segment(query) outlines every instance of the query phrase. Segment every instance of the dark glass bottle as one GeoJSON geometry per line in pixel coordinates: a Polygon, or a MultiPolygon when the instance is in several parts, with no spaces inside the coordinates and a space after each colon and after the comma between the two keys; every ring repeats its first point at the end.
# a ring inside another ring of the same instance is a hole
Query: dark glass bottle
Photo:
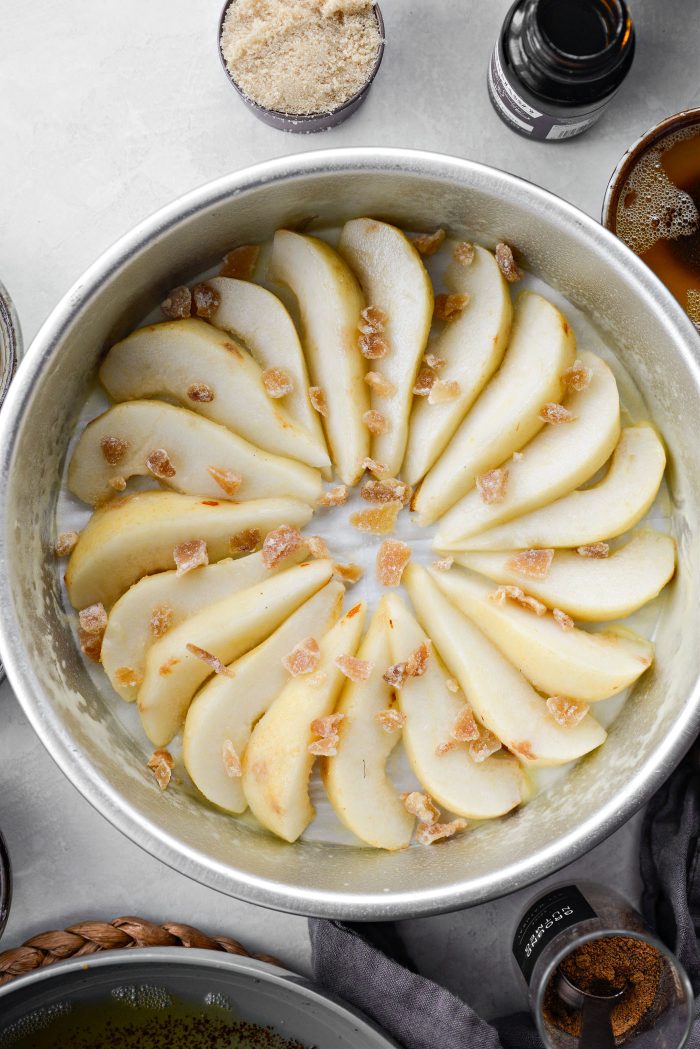
{"type": "Polygon", "coordinates": [[[601,116],[623,81],[632,63],[635,46],[634,30],[625,0],[516,0],[507,15],[489,65],[488,88],[491,101],[501,119],[513,130],[531,139],[554,141],[569,138],[584,132],[601,116]]]}

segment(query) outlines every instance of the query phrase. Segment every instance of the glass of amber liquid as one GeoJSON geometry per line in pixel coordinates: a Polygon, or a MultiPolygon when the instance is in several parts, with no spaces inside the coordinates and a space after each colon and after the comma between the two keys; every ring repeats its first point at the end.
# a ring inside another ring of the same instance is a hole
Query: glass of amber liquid
{"type": "Polygon", "coordinates": [[[668,117],[645,133],[623,156],[608,184],[603,209],[602,223],[620,238],[645,262],[670,290],[686,311],[700,333],[700,109],[692,109],[668,117]]]}

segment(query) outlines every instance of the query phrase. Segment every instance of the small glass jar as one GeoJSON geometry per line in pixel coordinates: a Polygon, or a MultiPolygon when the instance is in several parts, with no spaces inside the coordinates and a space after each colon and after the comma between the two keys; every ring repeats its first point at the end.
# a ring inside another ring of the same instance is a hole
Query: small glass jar
{"type": "Polygon", "coordinates": [[[548,992],[561,964],[571,953],[597,939],[622,937],[639,940],[656,951],[660,963],[659,976],[653,998],[634,1023],[617,1034],[615,1045],[651,1049],[662,1045],[666,1049],[681,1049],[687,1042],[693,1020],[693,992],[687,976],[675,956],[648,931],[641,916],[622,896],[610,889],[590,883],[558,885],[535,899],[518,924],[513,940],[513,953],[518,970],[527,987],[529,1002],[541,1038],[547,1049],[577,1049],[579,1036],[568,1032],[556,1023],[547,1006],[548,992]]]}
{"type": "Polygon", "coordinates": [[[579,135],[592,126],[607,108],[631,67],[635,48],[634,28],[624,0],[516,0],[507,15],[493,53],[488,72],[489,97],[498,115],[513,130],[529,139],[556,141],[579,135]]]}

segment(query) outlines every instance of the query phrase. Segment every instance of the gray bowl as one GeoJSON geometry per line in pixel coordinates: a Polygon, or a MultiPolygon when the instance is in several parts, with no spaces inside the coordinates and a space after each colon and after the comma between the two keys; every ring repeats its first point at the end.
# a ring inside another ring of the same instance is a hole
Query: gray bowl
{"type": "Polygon", "coordinates": [[[0,488],[5,494],[0,543],[0,653],[24,711],[59,766],[93,805],[133,840],[181,872],[229,894],[273,908],[334,917],[377,919],[435,913],[479,902],[522,887],[576,858],[620,826],[658,787],[688,747],[700,725],[700,546],[697,525],[700,500],[700,444],[693,431],[700,414],[700,373],[695,329],[678,304],[648,269],[608,231],[570,205],[535,186],[491,168],[444,156],[400,150],[359,149],[316,152],[269,162],[206,185],[160,211],[118,242],[85,274],[48,319],[22,363],[0,417],[0,488]],[[168,288],[198,276],[234,244],[261,239],[280,226],[297,224],[312,215],[330,221],[367,213],[428,230],[444,223],[490,245],[503,238],[519,247],[527,267],[594,316],[642,391],[670,452],[668,476],[680,563],[656,639],[658,663],[640,680],[601,750],[580,763],[564,781],[513,815],[438,846],[391,853],[317,842],[288,845],[211,807],[182,787],[160,795],[144,765],[142,740],[125,729],[115,715],[116,697],[93,684],[75,647],[60,592],[58,568],[50,553],[58,488],[67,446],[102,351],[140,321],[168,288]]]}
{"type": "Polygon", "coordinates": [[[205,1005],[206,996],[214,996],[226,1003],[237,1017],[262,1026],[272,1026],[279,1035],[322,1049],[399,1049],[376,1026],[348,1005],[320,991],[302,977],[263,962],[205,950],[177,948],[149,948],[112,951],[60,963],[36,971],[0,988],[0,1046],[16,1025],[37,1024],[58,1005],[77,1011],[81,1005],[94,1005],[108,1000],[114,991],[118,993],[125,988],[156,988],[181,1001],[205,1005]]]}

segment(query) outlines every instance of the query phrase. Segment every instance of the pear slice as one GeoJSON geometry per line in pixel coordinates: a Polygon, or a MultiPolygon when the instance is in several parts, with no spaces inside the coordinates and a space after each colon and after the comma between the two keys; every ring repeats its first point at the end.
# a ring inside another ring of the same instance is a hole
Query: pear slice
{"type": "Polygon", "coordinates": [[[666,458],[663,445],[653,427],[649,423],[623,429],[606,475],[595,486],[579,491],[574,491],[550,504],[507,523],[480,533],[464,541],[463,548],[473,550],[504,550],[539,547],[575,547],[590,544],[620,535],[638,523],[654,502],[664,473],[666,458]]]}
{"type": "Polygon", "coordinates": [[[591,373],[590,385],[584,390],[570,394],[566,399],[565,406],[575,418],[570,422],[547,425],[523,450],[521,460],[508,462],[506,466],[508,473],[505,494],[499,501],[486,502],[477,488],[473,489],[450,510],[441,521],[434,545],[441,549],[459,549],[464,539],[552,502],[576,488],[594,475],[605,463],[613,452],[620,436],[620,415],[619,396],[615,378],[608,366],[599,358],[589,353],[581,353],[581,360],[591,373]]]}
{"type": "Polygon", "coordinates": [[[256,500],[239,504],[153,490],[114,501],[94,513],[82,533],[69,561],[65,578],[68,595],[74,607],[80,609],[99,601],[108,609],[134,583],[143,576],[172,568],[174,564],[173,549],[187,540],[199,539],[206,542],[210,563],[221,560],[232,554],[231,540],[243,532],[256,531],[261,541],[268,532],[283,524],[301,528],[312,518],[312,508],[297,500],[280,498],[256,500]]]}
{"type": "Polygon", "coordinates": [[[89,423],[83,431],[74,451],[68,474],[68,487],[78,498],[95,506],[116,493],[110,482],[137,475],[154,476],[179,492],[204,497],[246,500],[276,496],[291,496],[313,504],[323,491],[319,471],[297,461],[265,452],[229,430],[188,410],[154,400],[140,400],[118,404],[89,423]],[[114,437],[126,444],[125,454],[111,466],[102,451],[101,441],[114,437]],[[155,450],[167,453],[166,469],[150,468],[146,461],[155,450]],[[226,472],[240,479],[241,483],[233,490],[227,490],[226,472]],[[223,474],[222,484],[214,478],[223,474]]]}
{"type": "Polygon", "coordinates": [[[383,674],[393,662],[390,646],[386,596],[377,609],[358,653],[360,658],[373,664],[367,681],[346,682],[336,709],[344,718],[338,728],[340,738],[337,755],[322,759],[321,768],[326,791],[336,813],[343,824],[360,839],[373,847],[391,850],[403,849],[410,844],[415,818],[408,813],[386,772],[387,759],[402,736],[400,731],[388,732],[377,722],[377,714],[393,706],[393,690],[383,681],[383,674]]]}
{"type": "Polygon", "coordinates": [[[333,626],[341,612],[344,588],[338,581],[331,581],[295,611],[271,636],[231,665],[234,676],[214,675],[196,695],[187,713],[183,737],[183,755],[186,768],[195,785],[207,799],[227,811],[241,813],[248,807],[240,777],[230,775],[225,759],[229,746],[239,758],[243,755],[254,725],[287,684],[290,676],[281,661],[295,646],[309,636],[320,636],[333,626]]]}
{"type": "Polygon", "coordinates": [[[364,302],[361,290],[353,273],[337,253],[321,240],[280,229],[274,236],[269,272],[270,278],[288,286],[298,301],[303,330],[303,347],[312,382],[325,396],[328,414],[322,420],[331,457],[341,480],[348,485],[354,485],[363,472],[362,462],[369,455],[370,435],[362,416],[369,408],[369,391],[364,381],[365,361],[359,349],[359,324],[364,302]]]}
{"type": "MultiPolygon", "coordinates": [[[[403,742],[412,768],[417,778],[427,792],[439,805],[460,816],[470,819],[486,819],[498,817],[512,810],[523,800],[524,780],[519,764],[512,756],[501,753],[491,756],[482,763],[474,762],[464,744],[443,754],[437,754],[437,747],[451,740],[450,734],[465,703],[465,697],[456,695],[447,686],[449,676],[439,656],[433,648],[424,674],[420,677],[408,678],[397,694],[400,708],[406,719],[403,731],[403,742]]],[[[428,639],[396,593],[387,597],[391,622],[392,658],[394,662],[404,661],[428,639]]]]}
{"type": "Polygon", "coordinates": [[[509,344],[501,366],[462,422],[442,454],[425,477],[413,503],[421,525],[431,524],[475,485],[477,476],[499,466],[531,439],[544,426],[539,414],[545,402],[560,402],[564,388],[561,375],[574,362],[575,337],[565,318],[553,305],[536,293],[525,292],[517,299],[509,344]]]}
{"type": "Polygon", "coordinates": [[[207,281],[220,295],[220,303],[211,320],[214,325],[241,339],[259,366],[264,370],[275,368],[283,371],[292,380],[293,388],[282,400],[282,404],[291,417],[313,437],[323,455],[328,456],[319,415],[312,406],[309,395],[309,378],[298,334],[292,320],[283,303],[270,291],[250,281],[223,277],[217,277],[207,281]]]}
{"type": "Polygon", "coordinates": [[[626,545],[620,547],[604,558],[588,558],[568,549],[555,552],[550,566],[544,578],[536,578],[513,567],[514,551],[456,552],[454,558],[457,563],[499,583],[519,586],[552,608],[558,608],[578,620],[591,621],[606,621],[624,618],[655,598],[675,573],[676,546],[673,537],[645,528],[634,535],[626,545]]]}
{"type": "Polygon", "coordinates": [[[190,645],[202,649],[227,665],[268,637],[292,612],[328,582],[332,572],[332,561],[320,560],[295,566],[247,589],[207,606],[164,635],[148,651],[143,682],[138,691],[138,707],[146,734],[156,747],[164,746],[181,730],[188,707],[196,691],[213,672],[212,666],[189,650],[190,645]]]}
{"type": "Polygon", "coordinates": [[[440,572],[428,570],[441,590],[456,607],[478,625],[480,629],[524,675],[536,688],[550,696],[562,695],[586,702],[594,702],[614,695],[633,683],[653,663],[654,645],[629,631],[590,633],[578,628],[563,629],[550,613],[540,616],[510,600],[499,603],[490,597],[494,588],[484,580],[460,570],[440,572]]]}
{"type": "Polygon", "coordinates": [[[329,459],[315,439],[266,393],[262,380],[262,370],[252,357],[228,335],[200,319],[189,318],[150,325],[137,330],[111,348],[100,369],[99,378],[109,395],[117,402],[164,395],[215,422],[222,424],[252,443],[272,453],[296,459],[311,466],[326,467],[329,459]]]}
{"type": "Polygon", "coordinates": [[[451,673],[456,678],[480,721],[527,765],[546,766],[563,764],[579,758],[602,744],[606,737],[605,729],[588,713],[576,726],[562,727],[551,716],[544,700],[521,674],[471,621],[454,606],[423,568],[411,563],[403,578],[420,622],[433,641],[451,673]]]}
{"type": "Polygon", "coordinates": [[[402,477],[414,487],[428,471],[442,452],[476,399],[501,363],[509,338],[513,312],[508,286],[492,254],[479,246],[474,246],[474,259],[468,267],[454,260],[446,269],[445,280],[449,293],[469,295],[469,302],[463,312],[444,327],[443,332],[431,343],[430,350],[445,362],[436,373],[439,379],[458,382],[459,394],[455,399],[432,405],[426,396],[414,399],[402,477]]]}
{"type": "Polygon", "coordinates": [[[433,291],[430,279],[417,251],[403,232],[394,226],[367,218],[359,218],[347,222],[342,229],[338,250],[359,279],[367,303],[382,310],[386,317],[384,335],[387,345],[387,355],[373,362],[373,369],[391,384],[395,392],[388,396],[383,396],[373,389],[371,393],[371,408],[383,414],[388,426],[387,432],[373,435],[371,441],[371,457],[385,465],[390,476],[396,476],[401,468],[408,438],[408,421],[413,401],[413,389],[432,323],[433,305],[433,291]]]}
{"type": "Polygon", "coordinates": [[[157,638],[203,608],[239,591],[246,589],[303,560],[308,553],[305,547],[296,551],[273,569],[266,568],[260,552],[234,560],[230,558],[197,569],[179,577],[174,570],[145,577],[132,586],[111,609],[101,648],[101,662],[113,687],[124,700],[132,702],[137,698],[138,684],[143,678],[147,651],[157,638]],[[125,680],[134,680],[134,684],[124,684],[125,680]]]}
{"type": "Polygon", "coordinates": [[[263,825],[286,841],[293,842],[298,838],[314,817],[315,811],[309,796],[309,780],[315,756],[308,749],[314,738],[311,723],[333,712],[346,679],[335,664],[336,657],[354,654],[359,644],[365,617],[365,604],[357,604],[320,639],[320,663],[313,674],[291,679],[255,727],[243,757],[243,789],[252,812],[263,825]]]}

